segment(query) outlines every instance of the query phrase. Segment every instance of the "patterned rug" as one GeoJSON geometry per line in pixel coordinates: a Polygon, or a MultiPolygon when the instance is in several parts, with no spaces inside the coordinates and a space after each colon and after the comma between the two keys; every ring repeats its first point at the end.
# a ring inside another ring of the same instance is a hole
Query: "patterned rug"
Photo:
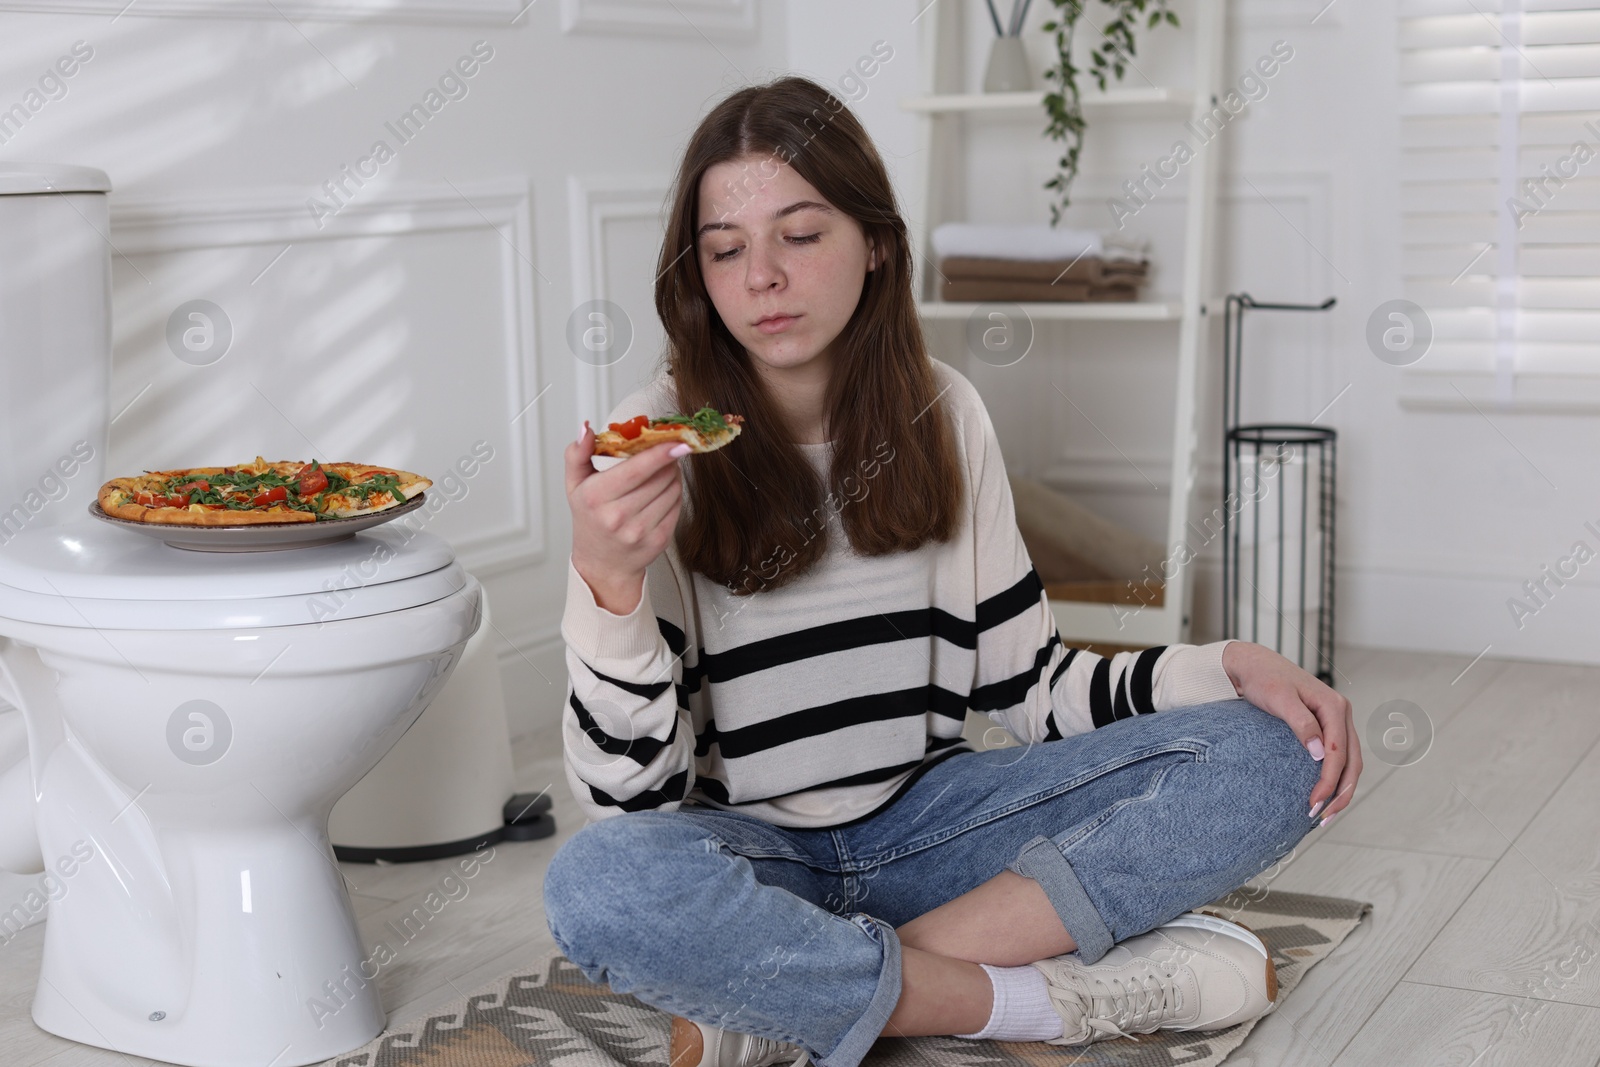
{"type": "MultiPolygon", "coordinates": [[[[571,962],[556,952],[538,963],[503,977],[429,1017],[389,1029],[368,1045],[324,1063],[324,1067],[529,1067],[558,1064],[562,1067],[666,1067],[669,1016],[630,997],[589,982],[571,962]]],[[[1045,1043],[976,1041],[947,1037],[879,1040],[862,1067],[987,1067],[993,1065],[1100,1067],[1212,1067],[1240,1045],[1259,1019],[1224,1030],[1190,1034],[1166,1031],[1072,1047],[1045,1043]]],[[[1276,963],[1281,999],[1290,995],[1310,967],[1328,955],[1372,909],[1368,902],[1244,886],[1205,908],[1247,925],[1264,940],[1276,963]]]]}

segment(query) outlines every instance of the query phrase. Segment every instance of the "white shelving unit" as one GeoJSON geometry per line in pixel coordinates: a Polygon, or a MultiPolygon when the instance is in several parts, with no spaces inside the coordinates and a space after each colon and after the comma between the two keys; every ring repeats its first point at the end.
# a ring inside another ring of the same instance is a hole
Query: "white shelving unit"
{"type": "MultiPolygon", "coordinates": [[[[1217,150],[1201,147],[1187,167],[1181,295],[1176,299],[1115,303],[1021,302],[1028,315],[1037,321],[1174,322],[1173,365],[1176,384],[1167,543],[1170,548],[1187,541],[1197,462],[1195,407],[1210,281],[1206,276],[1214,227],[1217,150]]],[[[921,21],[923,95],[900,100],[901,107],[919,117],[920,199],[907,212],[922,271],[918,307],[925,320],[965,320],[982,304],[938,301],[930,239],[933,228],[944,221],[963,221],[937,217],[948,203],[946,177],[939,165],[961,142],[967,117],[1033,109],[1040,117],[1039,127],[1020,127],[1036,138],[1045,123],[1044,92],[961,93],[964,4],[934,4],[921,21]]],[[[1046,585],[1060,632],[1067,642],[1142,647],[1188,641],[1193,568],[1190,564],[1154,596],[1145,591],[1139,600],[1128,598],[1125,581],[1046,585]]],[[[1182,28],[1194,38],[1194,86],[1152,88],[1120,87],[1082,95],[1090,138],[1108,123],[1189,117],[1197,122],[1214,107],[1220,88],[1225,2],[1193,4],[1182,28]]]]}
{"type": "MultiPolygon", "coordinates": [[[[1104,92],[1094,91],[1085,92],[1080,100],[1087,116],[1112,113],[1124,118],[1184,117],[1191,113],[1194,93],[1190,90],[1159,87],[1113,87],[1104,92]]],[[[1043,116],[1044,90],[1017,92],[931,95],[902,99],[902,110],[931,114],[959,112],[1033,111],[1043,116]]]]}

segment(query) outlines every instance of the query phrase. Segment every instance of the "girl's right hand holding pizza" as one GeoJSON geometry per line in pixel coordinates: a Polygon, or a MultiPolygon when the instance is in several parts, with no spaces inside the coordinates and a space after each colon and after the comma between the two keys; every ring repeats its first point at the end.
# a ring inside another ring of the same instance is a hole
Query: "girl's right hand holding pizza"
{"type": "Polygon", "coordinates": [[[640,604],[646,567],[664,551],[673,534],[682,501],[682,481],[677,459],[690,450],[688,444],[659,444],[599,472],[592,465],[594,435],[585,419],[578,439],[565,449],[566,490],[573,517],[572,564],[594,593],[597,605],[617,615],[628,615],[640,604]]]}

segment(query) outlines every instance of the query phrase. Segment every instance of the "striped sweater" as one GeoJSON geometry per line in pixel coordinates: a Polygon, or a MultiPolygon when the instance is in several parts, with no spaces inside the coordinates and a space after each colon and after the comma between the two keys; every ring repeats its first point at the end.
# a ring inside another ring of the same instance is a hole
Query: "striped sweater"
{"type": "MultiPolygon", "coordinates": [[[[959,371],[932,362],[967,475],[967,493],[956,538],[888,556],[862,557],[851,548],[834,507],[825,508],[831,542],[817,568],[788,585],[742,597],[697,573],[686,573],[673,544],[648,567],[641,601],[627,616],[603,609],[569,558],[567,595],[562,625],[569,679],[562,719],[566,775],[581,809],[593,820],[646,809],[674,810],[684,801],[746,813],[786,827],[827,828],[864,818],[890,805],[928,767],[971,746],[961,735],[968,711],[984,714],[1024,744],[1062,738],[1132,716],[1238,697],[1220,662],[1226,640],[1204,645],[1175,644],[1107,657],[1065,646],[1019,532],[999,442],[979,393],[959,371]]],[[[664,374],[618,403],[607,421],[677,410],[664,374]]],[[[830,444],[801,445],[826,483],[830,444]]],[[[858,500],[884,466],[866,467],[852,495],[858,500]]],[[[626,460],[598,458],[597,469],[626,460]]]]}

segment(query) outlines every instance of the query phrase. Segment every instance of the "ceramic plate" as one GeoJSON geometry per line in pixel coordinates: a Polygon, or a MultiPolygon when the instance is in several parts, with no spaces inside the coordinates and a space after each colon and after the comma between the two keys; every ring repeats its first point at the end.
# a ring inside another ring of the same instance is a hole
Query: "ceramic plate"
{"type": "Polygon", "coordinates": [[[189,526],[140,522],[113,517],[103,511],[97,501],[90,504],[88,510],[91,516],[116,527],[161,540],[175,548],[195,551],[224,552],[274,551],[328,544],[347,539],[356,533],[410,513],[421,507],[425,499],[425,491],[398,506],[371,514],[312,522],[271,523],[237,526],[189,526]]]}

